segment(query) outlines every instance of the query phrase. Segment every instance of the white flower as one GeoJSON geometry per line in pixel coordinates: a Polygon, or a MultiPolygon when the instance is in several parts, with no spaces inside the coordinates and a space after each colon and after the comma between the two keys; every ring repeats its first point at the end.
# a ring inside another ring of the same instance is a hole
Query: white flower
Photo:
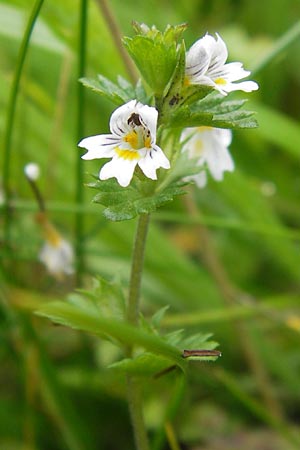
{"type": "Polygon", "coordinates": [[[78,145],[87,149],[89,151],[82,158],[88,160],[100,158],[112,158],[110,162],[106,163],[100,170],[99,177],[102,181],[113,177],[117,178],[119,184],[124,187],[128,186],[132,178],[137,164],[149,179],[157,180],[156,170],[161,167],[165,169],[169,169],[170,165],[169,161],[159,146],[156,145],[156,130],[158,113],[156,109],[133,100],[118,108],[114,111],[110,119],[110,128],[111,134],[105,134],[88,137],[80,141],[78,145]]]}
{"type": "Polygon", "coordinates": [[[26,164],[24,168],[24,172],[27,178],[31,181],[35,181],[39,178],[40,174],[40,169],[39,167],[36,163],[32,162],[27,164],[26,164]]]}
{"type": "Polygon", "coordinates": [[[200,168],[198,174],[187,177],[188,180],[192,180],[201,188],[205,186],[207,181],[206,167],[208,169],[215,180],[220,181],[223,179],[223,174],[226,170],[230,172],[234,170],[234,163],[228,149],[232,139],[232,135],[231,130],[208,127],[202,127],[196,128],[187,128],[183,130],[181,137],[181,142],[183,142],[183,146],[182,150],[188,152],[189,159],[197,159],[197,164],[200,168]]]}
{"type": "Polygon", "coordinates": [[[46,267],[49,273],[59,279],[61,279],[65,273],[65,275],[71,275],[74,271],[73,267],[74,257],[73,249],[69,242],[62,238],[62,237],[53,226],[53,225],[42,217],[40,221],[45,233],[45,241],[39,255],[39,259],[46,267]]]}
{"type": "Polygon", "coordinates": [[[216,33],[217,39],[207,33],[204,37],[195,42],[186,54],[186,85],[194,84],[211,86],[225,96],[229,92],[237,90],[241,90],[246,92],[250,92],[258,89],[257,83],[252,81],[246,81],[239,83],[233,83],[233,82],[244,78],[250,75],[250,71],[245,71],[241,62],[234,62],[226,64],[228,53],[226,45],[219,35],[216,33]]]}

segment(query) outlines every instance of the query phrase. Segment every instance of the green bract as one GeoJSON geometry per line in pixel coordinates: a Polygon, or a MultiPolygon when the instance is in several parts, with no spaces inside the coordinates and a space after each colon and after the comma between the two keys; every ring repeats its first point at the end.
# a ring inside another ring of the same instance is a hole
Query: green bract
{"type": "Polygon", "coordinates": [[[150,29],[144,25],[134,24],[135,29],[138,34],[132,38],[125,37],[123,41],[125,46],[138,68],[142,76],[154,93],[157,98],[162,96],[171,78],[177,63],[177,53],[178,55],[177,43],[186,27],[186,25],[168,26],[163,33],[154,28],[150,29]]]}

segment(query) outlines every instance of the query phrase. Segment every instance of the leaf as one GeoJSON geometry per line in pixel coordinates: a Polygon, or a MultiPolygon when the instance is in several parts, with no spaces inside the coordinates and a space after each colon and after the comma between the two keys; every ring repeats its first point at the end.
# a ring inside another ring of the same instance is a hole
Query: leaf
{"type": "Polygon", "coordinates": [[[181,51],[177,45],[186,27],[185,23],[177,26],[170,26],[169,24],[163,33],[154,27],[149,28],[147,25],[134,22],[133,27],[138,34],[132,38],[125,37],[123,41],[125,46],[138,68],[142,76],[154,92],[157,97],[162,95],[170,81],[178,61],[178,55],[181,51]]]}
{"type": "Polygon", "coordinates": [[[120,319],[124,319],[125,315],[125,298],[120,284],[115,281],[109,281],[99,276],[93,280],[93,286],[92,290],[77,289],[78,294],[72,294],[69,298],[70,302],[83,309],[90,309],[90,311],[94,311],[97,315],[99,314],[104,317],[111,317],[120,319]]]}
{"type": "Polygon", "coordinates": [[[161,356],[151,353],[146,352],[132,359],[127,358],[112,364],[107,368],[112,369],[127,373],[133,374],[137,376],[147,376],[145,377],[153,376],[162,371],[170,367],[170,360],[161,356]]]}
{"type": "Polygon", "coordinates": [[[93,201],[101,204],[105,206],[103,213],[106,218],[113,221],[119,221],[132,219],[139,214],[148,214],[154,211],[163,204],[173,200],[174,196],[185,194],[182,188],[186,183],[178,182],[173,184],[157,192],[151,192],[147,193],[147,187],[153,188],[153,182],[141,181],[136,180],[136,183],[131,185],[126,188],[122,187],[113,179],[106,180],[88,184],[90,187],[95,188],[100,192],[94,197],[93,201]]]}
{"type": "Polygon", "coordinates": [[[102,75],[98,74],[97,79],[87,78],[81,78],[79,81],[86,87],[87,87],[111,101],[115,104],[119,106],[131,100],[135,99],[144,103],[148,103],[150,100],[143,87],[140,80],[137,82],[136,86],[133,85],[121,76],[118,76],[117,83],[114,83],[102,75]]]}
{"type": "Polygon", "coordinates": [[[35,313],[40,316],[46,317],[56,323],[93,334],[100,336],[106,335],[110,338],[117,340],[124,345],[135,346],[139,346],[144,348],[149,351],[164,357],[180,367],[184,370],[185,366],[185,362],[182,357],[180,350],[166,342],[163,338],[156,336],[152,334],[148,334],[129,324],[122,321],[96,315],[93,310],[84,309],[76,305],[64,302],[57,301],[42,305],[35,313]]]}
{"type": "Polygon", "coordinates": [[[220,128],[230,128],[234,129],[245,128],[254,128],[258,126],[255,118],[254,117],[255,112],[239,109],[244,105],[245,100],[232,101],[224,99],[223,96],[213,94],[190,106],[186,105],[179,108],[178,109],[171,118],[170,126],[184,128],[189,127],[208,126],[220,128]]]}

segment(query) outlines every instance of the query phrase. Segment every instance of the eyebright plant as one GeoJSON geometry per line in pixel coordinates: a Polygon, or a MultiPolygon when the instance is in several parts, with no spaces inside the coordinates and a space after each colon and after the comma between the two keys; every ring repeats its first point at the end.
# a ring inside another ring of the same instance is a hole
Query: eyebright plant
{"type": "Polygon", "coordinates": [[[164,32],[143,24],[134,23],[135,36],[124,38],[123,42],[140,73],[140,78],[135,84],[118,76],[114,82],[99,74],[96,79],[84,78],[80,80],[84,85],[112,102],[115,106],[109,122],[110,133],[98,134],[100,130],[95,130],[95,136],[83,137],[78,146],[88,151],[81,157],[85,160],[100,159],[100,171],[88,185],[97,191],[93,201],[104,206],[103,212],[106,218],[115,221],[128,220],[138,216],[138,221],[132,256],[131,272],[126,297],[120,285],[97,278],[93,291],[82,291],[70,297],[69,302],[59,302],[43,305],[38,313],[58,323],[79,329],[115,343],[123,350],[123,358],[113,364],[110,368],[126,374],[129,407],[137,450],[150,450],[142,411],[141,380],[151,376],[160,376],[172,372],[177,376],[184,374],[190,359],[203,360],[216,360],[220,354],[210,336],[199,333],[186,337],[181,329],[168,335],[162,333],[160,325],[167,308],[163,308],[149,318],[142,317],[140,309],[140,294],[144,254],[150,214],[163,204],[184,193],[184,186],[193,181],[199,188],[207,185],[207,170],[214,180],[221,181],[225,172],[234,170],[234,164],[228,149],[232,138],[231,129],[252,128],[257,126],[254,113],[243,108],[245,100],[228,100],[228,94],[237,90],[248,92],[256,90],[259,86],[253,81],[236,82],[250,75],[239,62],[227,63],[228,52],[225,43],[217,33],[215,37],[208,34],[201,38],[187,51],[182,35],[187,25],[168,26],[164,32]]]}

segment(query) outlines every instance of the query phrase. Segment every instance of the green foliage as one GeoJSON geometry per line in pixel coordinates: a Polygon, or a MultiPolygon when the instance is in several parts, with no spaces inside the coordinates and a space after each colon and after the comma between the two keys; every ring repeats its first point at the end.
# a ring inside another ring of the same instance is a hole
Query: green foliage
{"type": "Polygon", "coordinates": [[[103,213],[106,218],[113,221],[117,221],[128,220],[133,218],[140,214],[148,214],[153,212],[162,205],[173,200],[174,196],[182,195],[185,191],[181,188],[186,184],[182,182],[178,182],[166,187],[161,191],[153,191],[153,183],[146,181],[137,181],[126,188],[121,187],[114,179],[110,180],[98,181],[89,184],[88,186],[98,190],[99,192],[93,199],[94,202],[105,206],[103,213]],[[145,191],[150,186],[149,192],[145,191]]]}
{"type": "Polygon", "coordinates": [[[186,27],[185,25],[173,26],[168,26],[164,32],[160,32],[155,28],[150,29],[146,26],[142,26],[135,23],[135,30],[139,33],[132,38],[126,37],[123,41],[125,46],[138,68],[142,76],[153,91],[156,97],[161,97],[171,78],[176,66],[177,60],[177,55],[178,51],[176,45],[186,27]]]}
{"type": "Polygon", "coordinates": [[[170,118],[170,125],[174,127],[192,127],[207,126],[219,128],[229,128],[233,129],[246,128],[256,128],[258,125],[256,119],[254,118],[255,112],[241,109],[247,100],[228,100],[221,95],[211,94],[211,95],[196,103],[190,106],[185,106],[178,108],[170,118]]]}
{"type": "Polygon", "coordinates": [[[96,79],[88,78],[81,78],[79,81],[86,87],[92,90],[111,101],[113,103],[119,106],[133,99],[137,99],[143,103],[147,103],[148,98],[140,80],[135,87],[122,77],[118,75],[117,83],[118,84],[114,83],[102,75],[98,74],[96,79]]]}

